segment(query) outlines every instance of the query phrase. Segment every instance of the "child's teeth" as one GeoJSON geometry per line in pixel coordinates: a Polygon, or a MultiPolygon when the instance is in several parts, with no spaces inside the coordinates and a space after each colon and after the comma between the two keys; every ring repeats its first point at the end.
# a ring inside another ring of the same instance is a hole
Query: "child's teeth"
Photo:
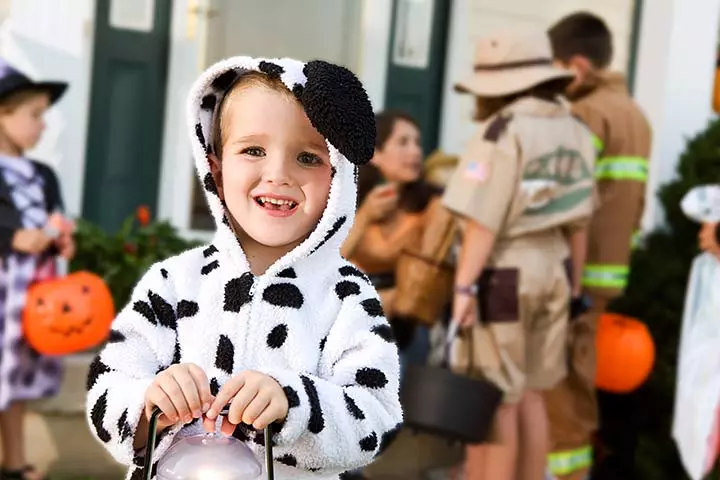
{"type": "Polygon", "coordinates": [[[288,205],[293,206],[297,203],[296,202],[289,200],[278,199],[265,197],[260,197],[260,201],[263,203],[268,203],[276,205],[288,205]]]}

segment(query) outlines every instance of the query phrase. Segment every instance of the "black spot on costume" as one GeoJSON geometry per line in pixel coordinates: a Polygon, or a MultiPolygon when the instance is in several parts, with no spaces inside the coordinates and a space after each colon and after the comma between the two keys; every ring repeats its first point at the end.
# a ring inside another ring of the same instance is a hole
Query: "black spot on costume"
{"type": "Polygon", "coordinates": [[[304,298],[298,287],[289,283],[279,283],[268,286],[263,293],[263,300],[275,306],[299,309],[303,306],[304,298]]]}
{"type": "Polygon", "coordinates": [[[239,312],[241,308],[251,300],[250,291],[253,285],[254,280],[252,274],[246,273],[240,277],[229,281],[225,286],[224,305],[224,310],[231,312],[239,312]]]}
{"type": "Polygon", "coordinates": [[[233,372],[235,348],[230,339],[226,335],[221,335],[218,344],[216,353],[215,366],[228,374],[232,374],[233,372]]]}
{"type": "Polygon", "coordinates": [[[201,274],[203,275],[207,275],[219,267],[219,263],[218,260],[214,260],[208,264],[203,266],[201,270],[201,274]]]}
{"type": "Polygon", "coordinates": [[[361,290],[359,285],[357,283],[349,281],[340,281],[335,287],[335,291],[339,299],[342,300],[349,296],[354,295],[359,295],[361,290]]]}
{"type": "Polygon", "coordinates": [[[277,326],[268,334],[267,343],[268,347],[275,349],[282,347],[286,340],[288,335],[288,329],[287,325],[282,324],[277,326]]]}
{"type": "Polygon", "coordinates": [[[116,330],[112,329],[110,332],[108,339],[109,344],[110,343],[117,343],[125,341],[126,337],[120,332],[116,330]]]}

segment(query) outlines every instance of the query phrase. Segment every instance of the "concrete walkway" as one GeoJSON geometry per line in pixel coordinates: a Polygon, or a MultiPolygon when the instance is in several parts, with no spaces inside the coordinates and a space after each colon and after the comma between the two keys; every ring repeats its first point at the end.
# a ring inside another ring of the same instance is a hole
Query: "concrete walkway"
{"type": "Polygon", "coordinates": [[[50,399],[29,403],[25,426],[25,440],[28,463],[35,465],[40,471],[48,473],[52,480],[120,480],[124,477],[125,469],[117,464],[91,434],[85,418],[85,386],[88,369],[93,357],[89,354],[65,357],[65,372],[59,395],[50,399]]]}

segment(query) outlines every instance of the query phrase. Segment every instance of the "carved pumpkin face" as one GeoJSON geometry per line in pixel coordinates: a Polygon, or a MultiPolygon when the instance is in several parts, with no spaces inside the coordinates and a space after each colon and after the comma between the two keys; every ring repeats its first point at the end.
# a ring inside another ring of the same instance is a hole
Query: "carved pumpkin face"
{"type": "Polygon", "coordinates": [[[628,393],[638,388],[648,377],[653,367],[655,356],[655,347],[653,339],[645,324],[635,319],[617,314],[605,313],[599,318],[596,340],[597,360],[596,385],[599,389],[614,393],[628,393]]]}
{"type": "Polygon", "coordinates": [[[89,272],[76,272],[65,277],[35,284],[29,289],[24,313],[23,326],[25,337],[30,345],[41,354],[50,355],[63,355],[78,352],[92,348],[103,342],[107,337],[115,314],[112,296],[104,281],[98,276],[89,272]]]}

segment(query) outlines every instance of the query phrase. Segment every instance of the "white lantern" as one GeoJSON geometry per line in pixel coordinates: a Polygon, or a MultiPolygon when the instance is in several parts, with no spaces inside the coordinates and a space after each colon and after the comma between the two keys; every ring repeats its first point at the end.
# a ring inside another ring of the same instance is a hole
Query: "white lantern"
{"type": "MultiPolygon", "coordinates": [[[[262,468],[251,449],[244,442],[220,433],[204,433],[186,437],[173,444],[158,462],[156,480],[256,480],[262,476],[262,468]]],[[[150,465],[155,443],[157,418],[161,412],[156,408],[151,418],[148,439],[148,451],[146,452],[144,478],[150,480],[150,465]]],[[[269,441],[266,450],[266,461],[267,479],[273,480],[272,447],[269,441]]],[[[265,431],[266,438],[270,438],[268,427],[265,431]]]]}

